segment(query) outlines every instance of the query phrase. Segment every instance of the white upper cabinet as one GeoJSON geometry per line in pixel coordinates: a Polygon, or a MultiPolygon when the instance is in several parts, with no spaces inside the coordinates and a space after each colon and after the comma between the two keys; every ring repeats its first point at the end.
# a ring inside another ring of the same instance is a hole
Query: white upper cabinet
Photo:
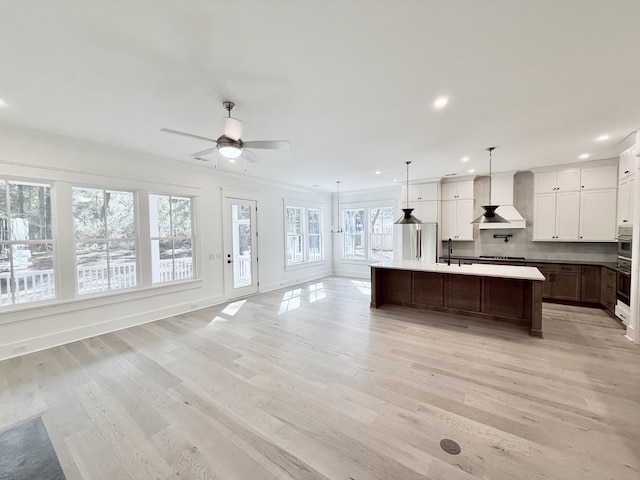
{"type": "Polygon", "coordinates": [[[452,182],[442,183],[442,200],[474,199],[474,180],[466,180],[468,181],[452,182]]]}
{"type": "Polygon", "coordinates": [[[552,192],[548,193],[535,195],[534,200],[534,222],[533,241],[579,241],[579,222],[580,192],[566,192],[556,193],[552,192]]]}
{"type": "MultiPolygon", "coordinates": [[[[430,201],[438,200],[438,182],[428,182],[430,183],[418,184],[409,184],[408,196],[409,202],[430,201]]],[[[402,188],[402,202],[406,203],[407,199],[407,188],[405,184],[402,188]]]]}
{"type": "Polygon", "coordinates": [[[621,181],[618,190],[618,225],[629,226],[633,224],[634,198],[634,189],[635,181],[634,176],[630,176],[621,181]]]}
{"type": "Polygon", "coordinates": [[[619,168],[619,177],[621,180],[625,178],[635,174],[635,158],[632,146],[621,153],[620,157],[619,168]]]}
{"type": "Polygon", "coordinates": [[[616,208],[616,189],[602,189],[604,190],[583,191],[580,200],[580,241],[591,242],[612,242],[616,240],[616,229],[617,223],[615,214],[616,208]]]}
{"type": "Polygon", "coordinates": [[[474,226],[470,223],[473,221],[474,203],[474,199],[462,199],[460,200],[446,200],[442,202],[442,211],[441,230],[442,240],[445,241],[450,238],[454,241],[474,241],[474,226]]]}
{"type": "Polygon", "coordinates": [[[534,193],[547,193],[563,191],[577,191],[581,189],[580,176],[580,169],[574,168],[562,170],[545,172],[539,172],[535,174],[534,187],[534,193]]]}
{"type": "Polygon", "coordinates": [[[602,189],[616,188],[618,183],[618,169],[616,165],[607,165],[605,166],[601,166],[585,168],[581,169],[581,189],[585,190],[602,189]]]}

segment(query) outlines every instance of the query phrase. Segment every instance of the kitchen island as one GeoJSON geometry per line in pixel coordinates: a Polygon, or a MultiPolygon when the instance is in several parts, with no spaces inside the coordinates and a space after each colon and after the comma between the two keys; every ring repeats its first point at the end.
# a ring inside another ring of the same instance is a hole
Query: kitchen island
{"type": "Polygon", "coordinates": [[[408,260],[393,260],[371,265],[371,308],[377,308],[387,303],[489,319],[527,323],[531,336],[542,337],[542,295],[541,286],[545,278],[536,267],[500,265],[473,264],[469,265],[451,265],[408,260]]]}

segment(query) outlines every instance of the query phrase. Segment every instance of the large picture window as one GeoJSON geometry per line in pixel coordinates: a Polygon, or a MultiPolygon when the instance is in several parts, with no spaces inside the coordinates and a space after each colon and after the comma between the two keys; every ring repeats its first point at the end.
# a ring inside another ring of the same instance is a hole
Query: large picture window
{"type": "Polygon", "coordinates": [[[383,206],[379,207],[350,208],[342,210],[342,218],[344,223],[343,246],[343,258],[358,260],[384,260],[393,258],[393,235],[394,211],[392,207],[383,206]]]}
{"type": "Polygon", "coordinates": [[[72,192],[75,247],[77,271],[77,290],[79,295],[135,287],[137,284],[135,230],[134,196],[133,192],[73,187],[72,192]]]}
{"type": "Polygon", "coordinates": [[[193,249],[192,198],[150,194],[149,198],[152,265],[152,273],[153,283],[160,283],[194,278],[193,259],[193,249]]]}
{"type": "Polygon", "coordinates": [[[286,265],[293,265],[319,261],[323,260],[324,256],[323,249],[323,211],[318,208],[299,206],[285,206],[285,221],[286,265]]]}
{"type": "Polygon", "coordinates": [[[5,306],[52,299],[56,298],[53,253],[50,185],[0,179],[0,306],[5,306]]]}

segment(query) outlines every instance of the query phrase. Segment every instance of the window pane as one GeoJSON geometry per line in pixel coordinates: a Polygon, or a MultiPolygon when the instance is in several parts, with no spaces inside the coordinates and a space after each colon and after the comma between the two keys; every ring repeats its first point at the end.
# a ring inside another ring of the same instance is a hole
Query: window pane
{"type": "Polygon", "coordinates": [[[105,229],[104,206],[104,194],[103,190],[88,189],[80,188],[74,188],[72,195],[75,239],[94,238],[105,238],[106,233],[105,229]]]}
{"type": "Polygon", "coordinates": [[[250,219],[250,208],[249,206],[239,205],[234,205],[234,210],[236,210],[238,220],[246,219],[250,219]]]}
{"type": "Polygon", "coordinates": [[[287,263],[291,264],[303,262],[304,258],[302,252],[302,235],[287,235],[287,263]]]}
{"type": "Polygon", "coordinates": [[[152,253],[153,257],[152,270],[153,282],[158,283],[171,281],[174,279],[173,266],[173,240],[154,240],[152,243],[152,253]]]}
{"type": "Polygon", "coordinates": [[[286,230],[287,234],[298,235],[302,233],[302,209],[294,207],[286,207],[286,230]]]}
{"type": "Polygon", "coordinates": [[[87,243],[85,242],[77,242],[76,247],[77,270],[78,280],[78,293],[83,294],[97,292],[107,291],[109,287],[107,261],[107,247],[106,242],[87,243]]]}
{"type": "Polygon", "coordinates": [[[107,206],[107,238],[134,238],[135,234],[134,212],[133,197],[133,193],[129,192],[106,191],[104,195],[107,206]]]}
{"type": "MultiPolygon", "coordinates": [[[[53,245],[49,243],[27,245],[17,244],[12,246],[14,262],[15,303],[23,303],[46,300],[55,298],[55,281],[53,267],[53,245]]],[[[2,304],[5,304],[4,300],[5,288],[2,284],[2,304]]]]}
{"type": "Polygon", "coordinates": [[[362,208],[357,210],[344,210],[345,228],[345,232],[350,233],[364,233],[364,220],[365,212],[362,208]]]}
{"type": "Polygon", "coordinates": [[[179,240],[174,240],[174,276],[175,280],[180,280],[189,279],[194,277],[193,266],[193,258],[192,243],[191,239],[181,239],[179,240]]]}
{"type": "Polygon", "coordinates": [[[177,237],[190,237],[192,233],[191,208],[191,199],[187,198],[182,198],[172,197],[172,220],[173,232],[172,236],[177,237]]]}
{"type": "Polygon", "coordinates": [[[39,240],[52,238],[51,219],[50,190],[48,186],[21,183],[17,182],[10,182],[11,236],[12,240],[39,240]]]}
{"type": "Polygon", "coordinates": [[[0,179],[0,241],[5,241],[9,239],[8,232],[8,212],[6,194],[6,183],[0,179]]]}
{"type": "Polygon", "coordinates": [[[314,261],[323,259],[322,258],[321,239],[320,235],[309,235],[309,261],[314,261]]]}
{"type": "Polygon", "coordinates": [[[116,289],[136,287],[136,269],[135,246],[134,241],[112,241],[108,243],[109,259],[109,263],[110,289],[116,289]]]}
{"type": "Polygon", "coordinates": [[[170,224],[170,220],[169,197],[166,196],[150,194],[149,199],[150,229],[150,234],[152,238],[161,236],[166,237],[170,236],[171,227],[170,224]]]}
{"type": "Polygon", "coordinates": [[[321,215],[321,211],[316,209],[308,209],[308,231],[309,235],[321,234],[319,233],[321,228],[320,223],[321,215]]]}

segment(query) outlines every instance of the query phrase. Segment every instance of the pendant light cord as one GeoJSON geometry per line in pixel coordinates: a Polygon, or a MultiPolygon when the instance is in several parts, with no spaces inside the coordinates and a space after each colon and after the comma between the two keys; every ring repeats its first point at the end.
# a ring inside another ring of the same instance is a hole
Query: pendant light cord
{"type": "Polygon", "coordinates": [[[492,151],[497,147],[489,147],[485,149],[489,152],[490,157],[489,168],[489,175],[490,179],[489,184],[489,205],[492,205],[492,151]]]}
{"type": "Polygon", "coordinates": [[[406,171],[406,208],[409,208],[409,200],[408,202],[409,196],[409,166],[411,162],[412,161],[406,161],[406,166],[407,164],[406,171]]]}

